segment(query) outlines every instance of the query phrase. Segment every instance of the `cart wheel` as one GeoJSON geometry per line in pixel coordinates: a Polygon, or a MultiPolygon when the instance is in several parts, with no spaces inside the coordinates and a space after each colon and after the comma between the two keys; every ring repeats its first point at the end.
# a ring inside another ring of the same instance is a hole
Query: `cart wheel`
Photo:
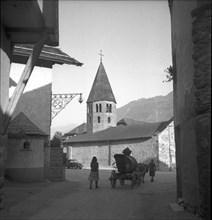
{"type": "Polygon", "coordinates": [[[120,179],[120,184],[123,186],[125,182],[125,180],[124,179],[120,179]]]}
{"type": "Polygon", "coordinates": [[[116,186],[116,179],[111,179],[111,184],[112,188],[115,188],[116,186]]]}

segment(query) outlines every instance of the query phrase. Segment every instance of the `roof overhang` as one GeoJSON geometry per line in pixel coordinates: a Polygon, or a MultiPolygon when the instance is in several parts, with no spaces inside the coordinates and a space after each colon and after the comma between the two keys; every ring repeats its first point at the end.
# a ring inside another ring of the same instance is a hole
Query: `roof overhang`
{"type": "MultiPolygon", "coordinates": [[[[52,68],[52,65],[57,64],[65,64],[72,65],[81,66],[84,64],[76,60],[60,50],[60,49],[55,47],[51,47],[44,45],[44,46],[40,54],[36,63],[36,66],[46,67],[48,68],[52,68]]],[[[33,50],[33,45],[31,44],[15,44],[14,47],[12,59],[12,62],[16,63],[25,64],[26,64],[27,61],[29,57],[33,50]]]]}
{"type": "Polygon", "coordinates": [[[111,143],[115,142],[130,141],[138,141],[140,140],[145,141],[152,138],[152,136],[149,136],[145,137],[121,137],[113,138],[103,139],[105,138],[101,139],[92,139],[78,140],[74,141],[76,140],[70,140],[73,138],[67,139],[69,140],[62,141],[63,145],[66,146],[78,144],[85,144],[98,143],[103,142],[101,143],[106,143],[110,142],[111,143]]]}
{"type": "Polygon", "coordinates": [[[44,30],[47,30],[48,34],[48,37],[45,43],[50,46],[58,46],[59,42],[58,19],[58,0],[48,1],[50,0],[1,0],[1,22],[6,32],[12,43],[36,43],[39,37],[44,30]]]}

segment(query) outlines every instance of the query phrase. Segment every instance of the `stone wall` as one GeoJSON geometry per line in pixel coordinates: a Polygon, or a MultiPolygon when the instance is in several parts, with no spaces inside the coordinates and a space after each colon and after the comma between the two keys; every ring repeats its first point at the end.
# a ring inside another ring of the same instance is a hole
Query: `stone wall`
{"type": "Polygon", "coordinates": [[[172,40],[172,55],[174,75],[173,79],[174,93],[174,112],[175,134],[176,151],[177,173],[177,198],[182,197],[186,208],[208,220],[210,203],[209,199],[210,191],[209,183],[210,177],[210,170],[209,166],[210,156],[210,121],[211,117],[210,112],[210,89],[211,67],[210,60],[211,53],[210,49],[211,33],[210,25],[211,21],[211,1],[185,1],[169,0],[171,16],[172,40]]]}
{"type": "Polygon", "coordinates": [[[108,155],[109,157],[108,143],[104,142],[98,142],[94,143],[78,144],[72,144],[72,150],[69,150],[72,152],[71,156],[73,157],[68,159],[77,159],[78,161],[79,162],[83,164],[84,168],[88,168],[90,167],[90,163],[92,159],[93,156],[96,156],[98,159],[100,168],[101,167],[108,167],[108,155]],[[105,156],[102,156],[103,155],[105,156]]]}
{"type": "Polygon", "coordinates": [[[154,137],[149,139],[131,140],[126,141],[112,142],[111,145],[111,159],[112,163],[115,162],[114,157],[114,155],[118,153],[122,153],[124,149],[128,147],[132,151],[131,156],[133,156],[139,164],[140,163],[144,163],[148,164],[150,161],[150,160],[154,158],[155,161],[158,168],[158,146],[157,137],[154,137]]]}
{"type": "Polygon", "coordinates": [[[197,191],[198,187],[197,178],[198,171],[197,170],[195,142],[194,119],[193,120],[194,110],[194,101],[195,103],[193,81],[194,63],[192,59],[193,50],[192,35],[192,22],[191,11],[197,7],[197,1],[180,1],[172,0],[170,6],[171,15],[172,47],[173,73],[174,103],[174,120],[175,132],[176,154],[176,161],[177,199],[183,197],[184,201],[198,206],[198,195],[197,191]],[[191,152],[190,149],[194,149],[191,152]]]}
{"type": "Polygon", "coordinates": [[[52,181],[64,181],[65,179],[65,168],[63,164],[63,149],[61,148],[50,148],[50,163],[49,176],[49,180],[52,181]]]}
{"type": "Polygon", "coordinates": [[[68,149],[73,153],[71,154],[73,159],[77,159],[80,163],[82,163],[85,168],[89,168],[92,157],[95,156],[98,158],[99,166],[103,168],[110,167],[112,167],[112,165],[115,161],[114,156],[116,154],[121,154],[123,150],[127,147],[131,149],[132,153],[131,155],[137,160],[137,162],[149,163],[150,159],[154,158],[158,168],[158,149],[157,136],[146,140],[144,139],[132,140],[118,141],[102,142],[88,143],[82,144],[78,143],[76,144],[72,144],[72,150],[68,149]]]}
{"type": "Polygon", "coordinates": [[[199,1],[198,8],[192,11],[193,22],[192,31],[193,40],[194,48],[193,46],[194,52],[192,57],[194,61],[194,75],[195,97],[195,129],[197,152],[198,175],[199,189],[199,195],[200,205],[197,210],[192,210],[201,214],[201,216],[205,216],[206,218],[210,216],[210,175],[211,171],[210,166],[211,142],[210,136],[211,122],[211,1],[199,1]]]}
{"type": "Polygon", "coordinates": [[[175,152],[175,147],[174,128],[174,124],[175,123],[171,122],[166,129],[159,134],[158,133],[158,137],[159,153],[158,151],[159,157],[159,170],[162,171],[174,171],[176,167],[175,152]]]}

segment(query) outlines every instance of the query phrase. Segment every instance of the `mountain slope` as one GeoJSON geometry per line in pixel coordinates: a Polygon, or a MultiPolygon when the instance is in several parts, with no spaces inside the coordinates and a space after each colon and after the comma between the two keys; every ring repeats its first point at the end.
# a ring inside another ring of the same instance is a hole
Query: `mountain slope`
{"type": "Polygon", "coordinates": [[[147,99],[143,98],[131,102],[122,107],[117,109],[117,121],[118,121],[123,118],[128,118],[141,121],[150,122],[156,122],[169,120],[173,115],[173,92],[170,92],[168,95],[164,96],[158,96],[147,99]]]}
{"type": "MultiPolygon", "coordinates": [[[[148,122],[155,122],[166,121],[173,117],[173,92],[172,92],[165,96],[158,96],[147,99],[143,98],[131,102],[122,107],[117,109],[117,122],[122,119],[123,119],[129,123],[127,124],[136,123],[129,119],[131,119],[141,121],[141,123],[148,122]]],[[[65,124],[67,125],[56,126],[51,128],[51,137],[53,136],[56,131],[60,131],[64,133],[68,132],[80,125],[78,124],[65,124]]]]}

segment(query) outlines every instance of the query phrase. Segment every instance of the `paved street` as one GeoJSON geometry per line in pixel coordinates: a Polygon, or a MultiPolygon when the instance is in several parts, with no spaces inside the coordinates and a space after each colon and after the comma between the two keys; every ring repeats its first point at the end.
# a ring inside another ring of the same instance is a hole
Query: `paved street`
{"type": "MultiPolygon", "coordinates": [[[[111,171],[105,170],[101,170],[100,173],[99,189],[95,189],[89,190],[88,175],[90,170],[66,170],[66,175],[67,181],[60,183],[50,183],[49,185],[45,185],[39,192],[35,192],[31,189],[32,195],[25,198],[17,204],[13,206],[8,210],[6,219],[10,219],[14,220],[18,219],[43,220],[63,220],[67,219],[72,220],[90,219],[107,220],[123,219],[150,220],[196,220],[201,219],[185,211],[179,212],[174,212],[170,207],[170,203],[176,203],[176,194],[175,173],[163,172],[157,172],[156,175],[155,182],[151,183],[148,175],[146,175],[145,183],[139,186],[135,185],[134,189],[130,189],[130,181],[126,181],[123,187],[118,182],[115,189],[111,188],[109,178],[111,171]]],[[[9,188],[5,187],[5,196],[9,192],[9,188]]]]}

